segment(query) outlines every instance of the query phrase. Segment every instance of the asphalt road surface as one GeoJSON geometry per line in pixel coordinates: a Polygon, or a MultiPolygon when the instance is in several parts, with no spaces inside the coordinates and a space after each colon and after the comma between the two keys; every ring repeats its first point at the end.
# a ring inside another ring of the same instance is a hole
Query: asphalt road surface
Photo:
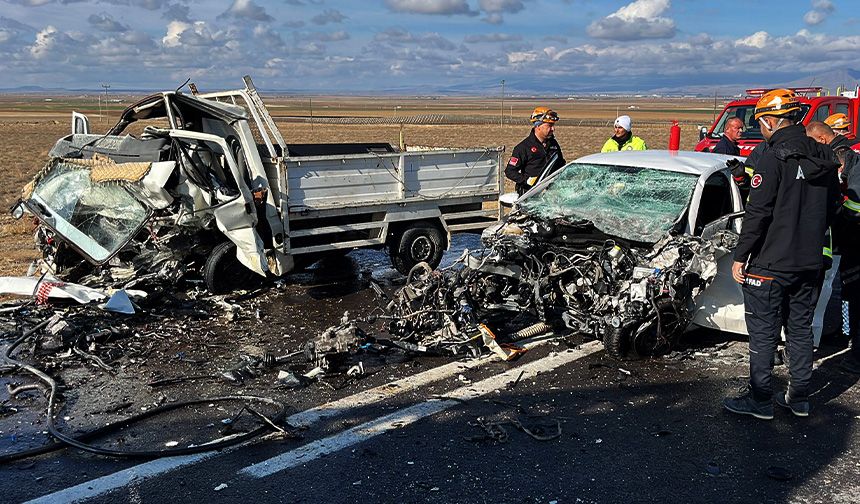
{"type": "MultiPolygon", "coordinates": [[[[665,357],[645,360],[618,360],[606,357],[599,343],[579,340],[540,339],[529,342],[530,350],[517,362],[505,363],[491,357],[474,360],[422,358],[400,363],[336,391],[311,387],[295,394],[283,433],[272,433],[247,444],[217,452],[152,460],[109,459],[69,449],[1,466],[0,499],[6,502],[207,502],[405,503],[416,502],[466,503],[718,502],[791,502],[860,503],[860,397],[856,377],[839,371],[839,347],[823,347],[817,354],[811,417],[804,419],[778,408],[774,421],[761,421],[724,412],[720,402],[747,382],[747,343],[729,335],[697,330],[686,336],[682,350],[665,357]]],[[[180,415],[144,434],[164,439],[193,425],[180,415]]],[[[779,386],[787,382],[785,367],[776,368],[779,386]]]]}

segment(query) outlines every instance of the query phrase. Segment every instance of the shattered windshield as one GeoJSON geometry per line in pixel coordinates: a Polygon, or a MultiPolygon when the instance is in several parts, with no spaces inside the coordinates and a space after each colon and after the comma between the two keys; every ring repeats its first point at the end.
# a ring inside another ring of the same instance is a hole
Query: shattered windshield
{"type": "Polygon", "coordinates": [[[570,164],[544,190],[521,201],[520,206],[527,214],[544,219],[563,218],[589,220],[600,230],[610,235],[633,241],[646,242],[655,242],[670,230],[688,204],[698,176],[690,174],[643,168],[606,165],[570,164]]]}
{"type": "Polygon", "coordinates": [[[90,177],[91,171],[88,167],[61,161],[52,166],[36,185],[30,201],[36,212],[48,225],[92,260],[99,263],[108,259],[131,238],[145,221],[148,215],[146,208],[127,191],[122,184],[115,182],[93,182],[90,177]]]}

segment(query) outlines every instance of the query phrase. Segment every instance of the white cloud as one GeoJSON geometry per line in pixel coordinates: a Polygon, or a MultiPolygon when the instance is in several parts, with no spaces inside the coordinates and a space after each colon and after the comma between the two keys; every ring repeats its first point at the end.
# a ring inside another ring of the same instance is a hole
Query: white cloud
{"type": "Polygon", "coordinates": [[[264,25],[258,25],[254,27],[252,32],[255,43],[260,45],[262,47],[274,51],[285,50],[285,44],[280,34],[276,31],[264,25]]]}
{"type": "Polygon", "coordinates": [[[166,9],[162,15],[163,18],[169,20],[177,20],[189,22],[191,21],[190,16],[190,7],[186,5],[182,5],[177,3],[178,4],[171,4],[166,7],[166,9]]]}
{"type": "Polygon", "coordinates": [[[503,23],[504,19],[501,13],[488,13],[486,17],[481,20],[487,23],[494,25],[498,25],[503,23]]]}
{"type": "Polygon", "coordinates": [[[446,51],[451,51],[456,49],[456,45],[452,42],[444,37],[436,33],[415,34],[399,28],[391,28],[383,32],[378,33],[374,38],[374,41],[381,42],[386,42],[391,45],[417,45],[429,49],[436,49],[446,51]]]}
{"type": "Polygon", "coordinates": [[[35,59],[41,59],[47,57],[50,51],[54,46],[57,38],[59,35],[58,30],[54,27],[50,25],[37,33],[34,44],[30,48],[30,52],[35,59]]]}
{"type": "Polygon", "coordinates": [[[636,0],[604,18],[593,22],[587,27],[587,32],[590,36],[601,39],[624,41],[654,38],[673,38],[676,32],[675,24],[672,19],[660,16],[670,8],[671,4],[670,0],[636,0]]]}
{"type": "Polygon", "coordinates": [[[501,33],[490,33],[492,34],[470,35],[464,36],[464,42],[469,43],[484,43],[488,42],[492,43],[505,42],[516,42],[522,40],[522,36],[518,35],[505,34],[501,33]]]}
{"type": "Polygon", "coordinates": [[[507,54],[507,60],[509,64],[513,65],[517,65],[525,63],[530,63],[536,61],[538,58],[538,54],[534,52],[512,52],[507,54]]]}
{"type": "Polygon", "coordinates": [[[53,2],[56,0],[6,0],[13,3],[29,7],[36,7],[48,4],[53,2]]]}
{"type": "Polygon", "coordinates": [[[520,0],[479,0],[479,5],[482,10],[488,12],[500,12],[515,13],[523,10],[524,6],[523,2],[520,0]]]}
{"type": "Polygon", "coordinates": [[[745,46],[760,49],[767,47],[770,37],[768,33],[764,31],[759,31],[747,37],[735,41],[735,46],[745,46]]]}
{"type": "Polygon", "coordinates": [[[820,24],[825,21],[830,14],[835,10],[835,7],[830,0],[812,0],[812,10],[805,13],[803,19],[806,24],[812,26],[820,24]]]}
{"type": "Polygon", "coordinates": [[[477,12],[473,11],[466,0],[385,0],[385,4],[393,11],[398,12],[417,14],[442,15],[454,15],[458,14],[477,15],[477,12]]]}
{"type": "Polygon", "coordinates": [[[227,18],[244,19],[263,22],[269,22],[275,19],[267,14],[265,9],[251,0],[234,0],[233,5],[217,17],[221,19],[227,18]]]}
{"type": "Polygon", "coordinates": [[[333,42],[349,40],[351,38],[349,33],[342,30],[332,32],[315,32],[308,35],[308,37],[318,41],[325,42],[333,42]]]}
{"type": "MultiPolygon", "coordinates": [[[[159,10],[163,7],[167,6],[169,0],[97,0],[100,2],[116,5],[138,7],[146,10],[153,11],[159,10]]],[[[88,1],[86,0],[60,0],[61,3],[72,1],[88,1]]]]}
{"type": "Polygon", "coordinates": [[[330,23],[340,23],[348,17],[339,11],[335,9],[325,9],[322,13],[315,16],[311,18],[311,22],[318,25],[324,25],[330,23]]]}
{"type": "Polygon", "coordinates": [[[90,25],[104,32],[123,32],[128,30],[129,28],[115,20],[107,13],[103,13],[99,14],[91,14],[87,20],[90,25]]]}
{"type": "Polygon", "coordinates": [[[181,44],[180,37],[182,33],[192,26],[188,23],[180,21],[171,21],[167,26],[167,30],[166,34],[162,39],[162,44],[166,47],[176,47],[181,44]]]}
{"type": "Polygon", "coordinates": [[[479,0],[478,4],[481,10],[487,14],[483,21],[492,24],[499,24],[503,23],[503,13],[516,13],[524,9],[524,3],[520,0],[479,0]]]}

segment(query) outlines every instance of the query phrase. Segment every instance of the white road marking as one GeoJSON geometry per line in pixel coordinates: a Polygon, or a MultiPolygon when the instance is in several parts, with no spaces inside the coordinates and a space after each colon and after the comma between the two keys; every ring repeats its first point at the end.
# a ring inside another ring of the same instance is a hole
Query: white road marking
{"type": "MultiPolygon", "coordinates": [[[[245,446],[267,440],[267,435],[250,442],[227,448],[221,451],[157,459],[130,467],[26,502],[25,504],[52,504],[58,502],[78,502],[100,496],[131,484],[138,484],[143,481],[237,450],[245,446]]],[[[286,422],[295,426],[308,426],[328,416],[335,416],[351,409],[371,405],[397,395],[437,381],[451,377],[465,369],[472,369],[497,359],[492,355],[487,355],[480,358],[467,361],[456,361],[361,392],[287,417],[286,422]]],[[[547,341],[544,339],[523,345],[529,348],[539,346],[547,341]]]]}
{"type": "Polygon", "coordinates": [[[601,349],[602,345],[597,341],[586,344],[579,349],[550,355],[535,361],[506,371],[470,385],[442,394],[446,399],[421,403],[400,410],[357,426],[340,433],[308,444],[269,459],[244,468],[239,473],[254,478],[262,478],[352,446],[389,431],[402,427],[455,406],[461,402],[477,398],[499,389],[522,374],[523,379],[532,378],[540,373],[549,371],[587,356],[601,349]]]}
{"type": "MultiPolygon", "coordinates": [[[[287,419],[288,423],[295,427],[306,427],[326,417],[339,415],[351,409],[380,402],[396,395],[414,390],[440,380],[451,377],[464,370],[476,368],[496,359],[493,355],[489,354],[477,359],[453,362],[377,387],[294,414],[287,419]]],[[[532,348],[545,342],[545,340],[523,345],[528,348],[532,348]]]]}

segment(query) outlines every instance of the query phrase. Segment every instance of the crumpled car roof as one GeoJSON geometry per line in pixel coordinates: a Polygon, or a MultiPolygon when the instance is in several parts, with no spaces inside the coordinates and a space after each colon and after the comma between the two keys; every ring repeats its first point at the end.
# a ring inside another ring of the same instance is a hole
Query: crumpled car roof
{"type": "Polygon", "coordinates": [[[726,161],[739,157],[703,152],[654,150],[647,150],[645,151],[624,151],[592,154],[576,159],[574,163],[581,163],[648,168],[685,173],[707,177],[716,172],[726,168],[726,161]]]}

